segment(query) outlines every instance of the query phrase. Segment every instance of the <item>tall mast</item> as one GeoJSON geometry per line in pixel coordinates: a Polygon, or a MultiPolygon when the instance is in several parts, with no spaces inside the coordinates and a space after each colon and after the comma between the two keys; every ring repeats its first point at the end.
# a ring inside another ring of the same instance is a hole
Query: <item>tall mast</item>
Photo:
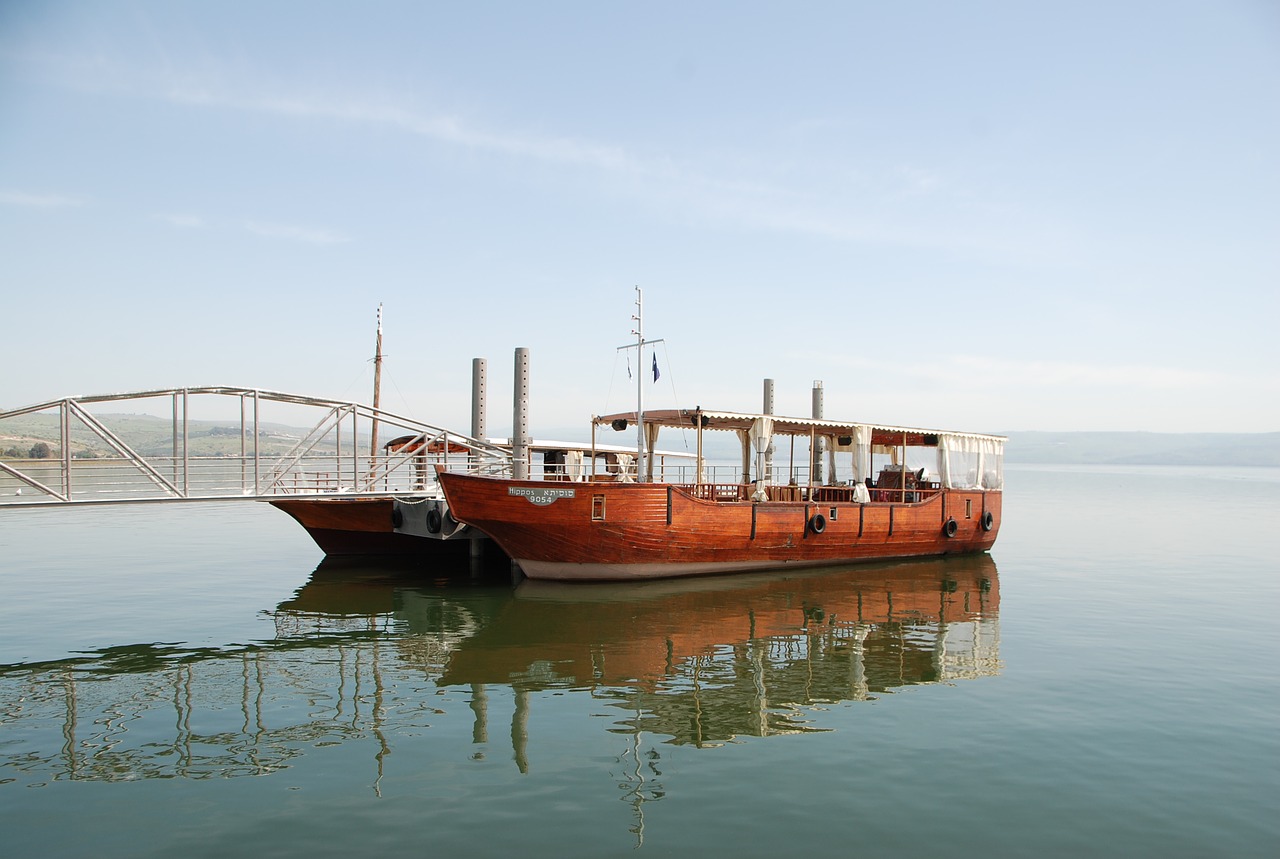
{"type": "Polygon", "coordinates": [[[637,482],[643,482],[645,478],[646,452],[643,405],[643,385],[644,373],[643,348],[645,343],[643,331],[643,301],[641,288],[636,285],[636,314],[632,317],[636,326],[633,332],[637,338],[637,371],[636,375],[637,385],[636,417],[637,429],[637,467],[636,476],[637,482]]]}
{"type": "MultiPolygon", "coordinates": [[[[635,326],[632,332],[636,337],[635,343],[617,347],[619,351],[635,348],[637,352],[637,371],[635,377],[636,384],[637,464],[637,482],[642,482],[647,479],[649,473],[646,466],[648,460],[643,406],[644,364],[643,358],[645,346],[665,342],[661,339],[649,341],[645,339],[643,331],[643,297],[641,288],[636,285],[636,313],[632,316],[635,326]]],[[[656,354],[653,358],[656,382],[656,354]]]]}
{"type": "Polygon", "coordinates": [[[378,412],[380,405],[380,382],[382,362],[382,304],[379,303],[377,313],[377,324],[374,379],[373,402],[374,413],[372,421],[370,459],[376,458],[378,447],[378,431],[379,427],[378,412]]]}

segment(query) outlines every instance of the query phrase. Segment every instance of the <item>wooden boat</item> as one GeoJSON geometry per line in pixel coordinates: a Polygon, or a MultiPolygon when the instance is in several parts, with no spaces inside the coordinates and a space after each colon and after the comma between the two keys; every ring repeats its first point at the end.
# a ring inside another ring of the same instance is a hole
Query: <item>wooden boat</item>
{"type": "Polygon", "coordinates": [[[637,450],[638,473],[571,480],[560,474],[522,480],[439,469],[438,477],[452,516],[490,536],[532,580],[631,580],[981,552],[994,545],[1001,521],[1003,436],[707,410],[698,408],[597,416],[592,425],[621,431],[640,421],[648,449],[655,449],[660,430],[677,428],[697,434],[696,467],[655,475],[654,459],[637,450]],[[726,481],[711,474],[703,437],[714,432],[734,434],[741,443],[741,464],[726,481]],[[776,467],[768,454],[778,439],[809,448],[807,464],[776,467]],[[837,466],[846,461],[847,479],[839,480],[837,466]]]}
{"type": "MultiPolygon", "coordinates": [[[[428,555],[432,557],[466,559],[468,555],[468,541],[458,528],[443,534],[439,525],[435,533],[411,527],[406,529],[401,506],[414,500],[389,497],[282,497],[271,499],[268,503],[289,515],[303,527],[322,551],[331,556],[352,555],[428,555]]],[[[429,507],[424,513],[434,509],[441,522],[443,502],[432,499],[423,499],[415,503],[429,507]]]]}
{"type": "Polygon", "coordinates": [[[452,456],[466,458],[472,449],[454,441],[427,441],[420,434],[394,438],[381,446],[381,462],[397,457],[404,460],[409,471],[408,483],[393,494],[369,497],[314,494],[274,497],[268,503],[288,514],[304,528],[326,555],[426,556],[444,559],[467,559],[470,553],[469,545],[473,539],[484,539],[483,535],[471,533],[448,515],[442,495],[435,484],[432,465],[452,456]]]}

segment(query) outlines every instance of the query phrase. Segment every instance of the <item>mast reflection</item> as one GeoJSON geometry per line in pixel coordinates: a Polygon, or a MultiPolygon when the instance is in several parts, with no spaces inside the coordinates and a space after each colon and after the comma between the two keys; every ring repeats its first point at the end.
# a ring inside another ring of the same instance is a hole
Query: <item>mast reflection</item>
{"type": "Polygon", "coordinates": [[[270,640],[215,648],[156,643],[109,647],[56,662],[0,666],[0,727],[9,735],[0,754],[0,775],[28,781],[231,777],[272,773],[335,745],[361,744],[372,762],[374,791],[379,791],[385,767],[399,744],[426,742],[419,728],[449,717],[438,691],[460,690],[470,712],[455,708],[451,716],[472,721],[470,757],[481,759],[508,731],[490,725],[510,713],[511,756],[519,772],[527,772],[538,744],[528,720],[544,690],[577,690],[587,708],[609,707],[609,731],[628,738],[617,760],[619,784],[637,810],[637,838],[643,835],[642,803],[663,796],[656,742],[707,748],[736,739],[824,730],[815,711],[834,703],[866,700],[900,687],[999,674],[999,589],[995,564],[987,554],[915,562],[626,585],[494,584],[391,567],[325,561],[294,595],[270,612],[276,634],[270,640]]]}

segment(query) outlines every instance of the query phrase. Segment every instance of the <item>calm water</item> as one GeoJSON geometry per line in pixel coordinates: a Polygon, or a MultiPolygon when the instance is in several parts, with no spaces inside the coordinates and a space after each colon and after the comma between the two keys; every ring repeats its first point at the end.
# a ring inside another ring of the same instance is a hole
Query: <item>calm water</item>
{"type": "Polygon", "coordinates": [[[867,855],[1280,856],[1280,684],[1280,472],[1182,469],[1009,469],[1001,539],[990,557],[636,586],[554,586],[473,580],[448,570],[326,563],[292,519],[259,504],[0,511],[0,830],[6,855],[189,856],[356,856],[383,849],[444,856],[788,855],[820,849],[867,855]]]}

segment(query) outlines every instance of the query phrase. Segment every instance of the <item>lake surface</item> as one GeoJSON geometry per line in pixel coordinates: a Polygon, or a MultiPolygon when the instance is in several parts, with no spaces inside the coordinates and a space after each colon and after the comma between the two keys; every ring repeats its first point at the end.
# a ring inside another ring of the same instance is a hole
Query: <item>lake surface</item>
{"type": "Polygon", "coordinates": [[[990,556],[640,585],[565,586],[468,577],[465,571],[325,561],[303,531],[273,507],[250,503],[0,510],[0,824],[6,856],[351,856],[391,850],[438,856],[802,855],[817,850],[866,855],[1280,856],[1280,470],[1008,467],[1001,536],[990,556]]]}

